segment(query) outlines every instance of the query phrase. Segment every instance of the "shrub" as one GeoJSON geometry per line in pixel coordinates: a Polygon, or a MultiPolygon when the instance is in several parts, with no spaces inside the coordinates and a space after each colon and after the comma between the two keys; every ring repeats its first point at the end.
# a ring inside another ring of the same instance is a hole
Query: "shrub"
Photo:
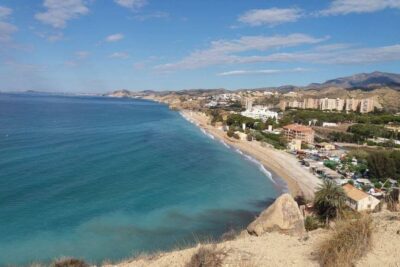
{"type": "Polygon", "coordinates": [[[186,267],[217,267],[222,266],[222,262],[225,255],[226,254],[221,251],[216,249],[215,245],[209,248],[201,246],[192,256],[190,260],[185,266],[186,267]]]}
{"type": "Polygon", "coordinates": [[[253,139],[253,137],[249,134],[247,134],[247,138],[246,136],[247,141],[252,141],[253,139]]]}
{"type": "Polygon", "coordinates": [[[305,227],[305,228],[307,231],[311,231],[317,229],[321,227],[321,224],[318,219],[314,216],[307,216],[304,221],[305,227]]]}
{"type": "Polygon", "coordinates": [[[64,258],[66,259],[62,259],[55,261],[52,265],[52,267],[89,267],[89,264],[88,264],[82,260],[78,259],[70,258],[64,258]]]}
{"type": "Polygon", "coordinates": [[[373,227],[371,216],[365,215],[359,219],[343,221],[339,222],[332,235],[321,243],[319,245],[317,249],[317,255],[320,262],[321,266],[332,267],[349,267],[354,266],[355,262],[359,259],[371,248],[373,227]]]}
{"type": "Polygon", "coordinates": [[[238,134],[234,133],[233,136],[235,139],[240,139],[240,136],[238,134]]]}
{"type": "Polygon", "coordinates": [[[228,130],[227,135],[229,137],[233,137],[234,133],[232,130],[228,130]]]}

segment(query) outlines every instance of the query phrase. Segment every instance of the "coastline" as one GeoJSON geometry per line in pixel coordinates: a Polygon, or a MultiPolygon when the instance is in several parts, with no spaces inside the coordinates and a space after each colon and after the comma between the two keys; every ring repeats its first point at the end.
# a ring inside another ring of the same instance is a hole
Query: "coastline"
{"type": "MultiPolygon", "coordinates": [[[[225,144],[236,149],[242,153],[252,158],[260,163],[268,172],[272,171],[275,175],[284,181],[290,194],[295,197],[300,195],[308,199],[312,199],[316,188],[319,184],[320,180],[298,164],[296,158],[283,151],[280,151],[267,146],[262,146],[260,142],[252,141],[239,140],[228,137],[225,132],[213,126],[209,123],[209,119],[206,114],[188,110],[180,110],[180,114],[190,122],[191,122],[204,131],[225,144]]],[[[272,173],[270,178],[273,179],[272,173]]]]}

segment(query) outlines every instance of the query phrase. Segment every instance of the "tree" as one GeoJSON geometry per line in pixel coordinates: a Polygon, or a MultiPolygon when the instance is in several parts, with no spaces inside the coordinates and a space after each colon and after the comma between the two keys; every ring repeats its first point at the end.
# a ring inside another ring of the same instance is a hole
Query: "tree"
{"type": "Polygon", "coordinates": [[[392,154],[386,151],[378,151],[374,152],[371,152],[367,159],[368,163],[368,166],[371,177],[378,179],[380,181],[384,181],[388,178],[395,178],[396,176],[396,163],[394,158],[392,157],[396,157],[396,153],[392,153],[392,154]]]}
{"type": "Polygon", "coordinates": [[[346,199],[345,191],[340,186],[336,185],[333,181],[329,180],[324,180],[323,184],[319,187],[315,194],[314,205],[318,214],[323,217],[327,220],[331,218],[338,217],[340,213],[344,207],[346,199]]]}

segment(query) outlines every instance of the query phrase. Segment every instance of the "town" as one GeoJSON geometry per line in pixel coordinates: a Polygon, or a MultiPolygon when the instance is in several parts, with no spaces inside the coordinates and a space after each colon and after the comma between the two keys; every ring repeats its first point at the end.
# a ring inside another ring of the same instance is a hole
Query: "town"
{"type": "Polygon", "coordinates": [[[207,114],[210,124],[225,132],[228,137],[245,142],[259,142],[264,146],[284,151],[297,159],[298,164],[322,181],[327,179],[332,181],[343,188],[348,198],[347,205],[357,211],[376,209],[381,201],[393,196],[399,199],[400,159],[400,116],[398,110],[388,109],[379,102],[376,97],[364,94],[360,97],[353,96],[340,98],[316,97],[308,97],[299,92],[292,91],[287,92],[260,90],[240,90],[235,92],[194,90],[184,92],[160,94],[149,98],[166,103],[173,109],[181,110],[185,109],[198,111],[207,114]],[[377,159],[394,162],[394,167],[386,168],[378,163],[377,159]]]}

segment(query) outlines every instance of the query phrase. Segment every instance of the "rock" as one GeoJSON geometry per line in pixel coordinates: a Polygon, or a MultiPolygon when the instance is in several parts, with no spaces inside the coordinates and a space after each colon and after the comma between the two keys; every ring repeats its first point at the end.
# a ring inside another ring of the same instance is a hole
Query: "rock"
{"type": "Polygon", "coordinates": [[[247,227],[248,234],[259,236],[267,232],[278,232],[290,235],[294,235],[301,236],[305,233],[304,219],[297,204],[291,195],[286,193],[280,196],[269,208],[262,212],[258,218],[247,227]]]}

